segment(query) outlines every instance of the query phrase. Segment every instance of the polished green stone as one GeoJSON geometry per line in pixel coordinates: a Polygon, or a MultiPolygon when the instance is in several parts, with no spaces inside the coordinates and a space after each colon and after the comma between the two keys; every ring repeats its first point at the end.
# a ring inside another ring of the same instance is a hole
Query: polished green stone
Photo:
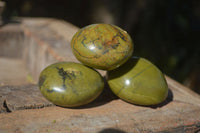
{"type": "Polygon", "coordinates": [[[114,70],[110,71],[108,71],[107,75],[108,79],[108,83],[112,91],[118,96],[122,99],[126,101],[134,104],[143,105],[153,105],[158,104],[165,100],[168,94],[168,87],[165,79],[163,74],[157,67],[147,60],[143,58],[133,57],[120,67],[114,70]]]}
{"type": "Polygon", "coordinates": [[[104,70],[111,70],[116,68],[123,64],[132,56],[133,50],[133,43],[131,38],[127,32],[116,26],[108,24],[93,24],[91,25],[90,25],[80,29],[73,37],[71,42],[71,46],[73,53],[78,60],[84,64],[91,67],[104,70]]]}
{"type": "Polygon", "coordinates": [[[99,96],[102,91],[104,87],[104,81],[99,73],[93,69],[92,69],[81,64],[69,62],[59,62],[61,63],[57,63],[50,65],[43,70],[40,75],[39,80],[39,86],[40,90],[44,97],[53,103],[60,106],[67,107],[74,107],[86,104],[92,101],[99,96]]]}

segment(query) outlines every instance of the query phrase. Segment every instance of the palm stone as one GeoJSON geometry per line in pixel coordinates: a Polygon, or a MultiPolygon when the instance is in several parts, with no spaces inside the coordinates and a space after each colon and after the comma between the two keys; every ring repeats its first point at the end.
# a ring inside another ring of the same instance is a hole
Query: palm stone
{"type": "Polygon", "coordinates": [[[73,53],[78,60],[84,64],[91,67],[104,70],[111,70],[116,68],[123,64],[132,56],[133,50],[133,43],[131,38],[127,32],[116,26],[108,24],[92,24],[81,29],[74,35],[71,42],[71,46],[73,53]]]}
{"type": "Polygon", "coordinates": [[[117,96],[126,101],[134,104],[143,105],[153,105],[158,104],[165,100],[168,94],[168,87],[165,79],[163,74],[157,67],[147,60],[143,58],[133,57],[132,58],[125,63],[125,64],[118,68],[114,70],[110,71],[107,72],[108,83],[111,89],[117,96]]]}
{"type": "Polygon", "coordinates": [[[39,80],[39,86],[40,90],[44,97],[53,103],[60,106],[67,107],[74,107],[83,105],[88,103],[92,101],[99,96],[102,91],[104,87],[104,80],[103,80],[101,75],[96,71],[95,70],[81,64],[69,62],[59,62],[61,63],[57,63],[50,65],[43,70],[40,75],[39,80]]]}

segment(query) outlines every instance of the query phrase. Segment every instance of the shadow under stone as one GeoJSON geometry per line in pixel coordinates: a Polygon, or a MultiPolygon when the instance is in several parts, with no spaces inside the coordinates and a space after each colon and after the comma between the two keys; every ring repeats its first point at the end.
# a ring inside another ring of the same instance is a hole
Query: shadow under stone
{"type": "Polygon", "coordinates": [[[127,133],[125,131],[118,129],[110,128],[106,128],[108,129],[104,129],[97,133],[127,133]]]}

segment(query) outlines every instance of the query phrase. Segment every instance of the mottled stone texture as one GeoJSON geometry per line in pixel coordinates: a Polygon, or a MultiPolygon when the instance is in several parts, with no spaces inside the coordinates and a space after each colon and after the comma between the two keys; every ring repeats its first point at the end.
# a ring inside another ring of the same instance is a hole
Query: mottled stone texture
{"type": "Polygon", "coordinates": [[[96,99],[101,93],[103,91],[104,87],[104,82],[103,78],[98,72],[93,69],[79,63],[69,62],[58,62],[60,63],[55,63],[50,65],[43,70],[40,75],[39,82],[39,86],[40,90],[44,97],[45,97],[50,101],[55,104],[64,107],[75,107],[84,105],[89,103],[96,99]]]}
{"type": "Polygon", "coordinates": [[[120,66],[126,62],[132,55],[133,53],[133,42],[131,38],[127,32],[116,26],[107,24],[92,24],[87,26],[80,29],[73,37],[71,43],[71,47],[74,54],[78,60],[84,64],[97,69],[106,70],[112,70],[120,66]]]}

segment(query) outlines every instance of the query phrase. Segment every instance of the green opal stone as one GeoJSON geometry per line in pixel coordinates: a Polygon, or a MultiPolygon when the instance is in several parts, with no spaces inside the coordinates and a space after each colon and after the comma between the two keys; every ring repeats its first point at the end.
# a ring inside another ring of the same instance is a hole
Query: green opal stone
{"type": "Polygon", "coordinates": [[[107,24],[92,24],[81,29],[74,35],[71,42],[71,46],[73,53],[78,60],[84,64],[91,67],[104,70],[111,70],[116,68],[123,64],[132,56],[133,50],[133,43],[131,38],[127,32],[116,26],[107,24]]]}
{"type": "Polygon", "coordinates": [[[104,81],[101,76],[98,72],[92,69],[81,64],[69,62],[59,62],[61,63],[56,63],[49,66],[44,69],[41,73],[39,79],[39,86],[40,90],[44,97],[53,103],[60,106],[67,107],[74,107],[83,105],[88,103],[92,101],[98,97],[102,91],[104,87],[104,81]]]}
{"type": "Polygon", "coordinates": [[[141,58],[133,57],[120,67],[107,73],[108,83],[112,91],[118,96],[122,99],[126,101],[134,104],[143,105],[153,105],[158,104],[165,100],[168,94],[168,87],[165,79],[163,74],[157,67],[147,60],[143,58],[141,58]]]}

